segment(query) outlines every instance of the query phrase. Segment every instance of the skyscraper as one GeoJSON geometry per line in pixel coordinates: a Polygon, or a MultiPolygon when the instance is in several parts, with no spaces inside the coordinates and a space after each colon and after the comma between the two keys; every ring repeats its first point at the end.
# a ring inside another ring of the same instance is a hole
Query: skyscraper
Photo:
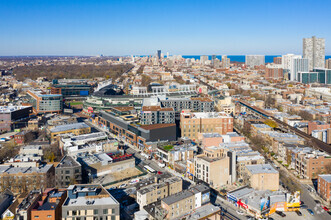
{"type": "Polygon", "coordinates": [[[246,55],[246,57],[245,62],[246,66],[254,67],[255,66],[265,65],[265,56],[263,55],[246,55]]]}
{"type": "Polygon", "coordinates": [[[211,60],[211,64],[214,65],[214,60],[216,59],[216,55],[212,55],[211,60]]]}
{"type": "Polygon", "coordinates": [[[226,58],[228,57],[225,55],[223,55],[222,58],[221,62],[222,60],[222,68],[225,69],[229,68],[230,66],[230,58],[226,58]]]}
{"type": "Polygon", "coordinates": [[[207,62],[209,58],[207,57],[209,56],[204,55],[202,56],[200,56],[200,63],[204,65],[206,62],[206,60],[207,62]]]}
{"type": "Polygon", "coordinates": [[[292,61],[290,72],[290,79],[291,81],[295,81],[298,80],[297,74],[299,73],[297,72],[308,72],[309,60],[306,58],[293,58],[292,61]]]}
{"type": "Polygon", "coordinates": [[[157,59],[160,60],[161,58],[161,50],[157,50],[157,59]]]}
{"type": "Polygon", "coordinates": [[[303,38],[303,57],[308,59],[309,61],[309,70],[311,70],[317,68],[324,68],[325,64],[325,39],[323,38],[317,38],[314,36],[311,38],[303,38]]]}

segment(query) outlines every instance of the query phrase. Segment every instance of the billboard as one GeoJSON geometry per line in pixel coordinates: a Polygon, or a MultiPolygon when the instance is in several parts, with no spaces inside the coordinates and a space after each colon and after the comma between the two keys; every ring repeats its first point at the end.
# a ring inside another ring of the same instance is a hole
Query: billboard
{"type": "Polygon", "coordinates": [[[210,199],[210,192],[208,192],[202,195],[202,203],[208,202],[210,199]]]}
{"type": "Polygon", "coordinates": [[[300,207],[300,191],[297,191],[292,194],[290,193],[286,193],[286,197],[287,207],[300,207]]]}
{"type": "Polygon", "coordinates": [[[262,198],[260,202],[260,210],[261,212],[265,210],[270,208],[270,199],[268,198],[262,198]]]}

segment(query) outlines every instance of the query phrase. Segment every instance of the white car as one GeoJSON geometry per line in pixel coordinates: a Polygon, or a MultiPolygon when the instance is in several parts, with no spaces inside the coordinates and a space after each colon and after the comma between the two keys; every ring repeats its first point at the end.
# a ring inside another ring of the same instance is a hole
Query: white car
{"type": "Polygon", "coordinates": [[[244,215],[244,211],[240,210],[235,211],[238,213],[236,214],[243,215],[244,215]]]}
{"type": "Polygon", "coordinates": [[[126,184],[122,184],[118,187],[120,188],[124,188],[128,185],[126,184]]]}

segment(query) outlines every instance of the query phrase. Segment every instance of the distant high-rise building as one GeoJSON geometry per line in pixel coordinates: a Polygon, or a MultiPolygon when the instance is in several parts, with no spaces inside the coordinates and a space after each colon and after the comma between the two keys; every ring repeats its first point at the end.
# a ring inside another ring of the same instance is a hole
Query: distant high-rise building
{"type": "Polygon", "coordinates": [[[309,61],[309,70],[311,70],[317,68],[324,68],[325,66],[325,39],[323,38],[317,38],[314,36],[311,38],[304,38],[303,41],[303,57],[308,59],[309,61]]]}
{"type": "Polygon", "coordinates": [[[166,55],[167,57],[168,59],[169,57],[169,53],[168,51],[166,55]]]}
{"type": "Polygon", "coordinates": [[[228,57],[225,55],[223,55],[222,58],[221,62],[222,60],[222,68],[225,69],[229,68],[230,66],[230,58],[226,58],[228,57]]]}
{"type": "Polygon", "coordinates": [[[216,55],[212,55],[211,60],[211,64],[214,65],[214,60],[216,59],[216,55]]]}
{"type": "Polygon", "coordinates": [[[203,66],[206,62],[206,60],[207,62],[209,58],[207,57],[209,56],[204,55],[202,56],[200,56],[200,61],[202,65],[203,63],[203,66]]]}
{"type": "MultiPolygon", "coordinates": [[[[282,55],[282,66],[285,74],[285,78],[291,79],[291,77],[288,77],[288,74],[291,74],[291,70],[293,70],[292,66],[293,62],[293,59],[299,59],[303,57],[301,55],[289,54],[285,54],[287,55],[282,55]]],[[[295,78],[293,74],[293,79],[295,78]]]]}
{"type": "Polygon", "coordinates": [[[273,63],[276,64],[282,64],[282,57],[274,57],[273,59],[273,63]]]}
{"type": "Polygon", "coordinates": [[[293,81],[297,80],[298,77],[297,76],[298,72],[308,72],[308,67],[309,62],[307,58],[295,58],[291,60],[293,61],[292,62],[290,72],[290,80],[293,81]]]}
{"type": "Polygon", "coordinates": [[[157,57],[160,61],[161,57],[161,50],[157,50],[157,57]]]}
{"type": "Polygon", "coordinates": [[[265,56],[263,55],[246,55],[246,57],[245,62],[246,66],[252,67],[256,66],[265,65],[265,56]]]}
{"type": "Polygon", "coordinates": [[[326,60],[326,63],[325,68],[327,69],[331,69],[331,58],[330,58],[326,60]]]}

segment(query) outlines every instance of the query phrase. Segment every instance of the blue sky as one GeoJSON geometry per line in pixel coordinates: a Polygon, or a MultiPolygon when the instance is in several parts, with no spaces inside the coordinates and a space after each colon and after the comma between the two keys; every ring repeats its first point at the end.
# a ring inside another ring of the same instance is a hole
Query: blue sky
{"type": "Polygon", "coordinates": [[[96,55],[100,54],[109,55],[154,54],[158,48],[166,53],[188,55],[211,54],[227,54],[231,55],[250,54],[269,54],[302,53],[302,38],[314,36],[326,38],[326,54],[331,55],[331,18],[330,14],[331,0],[238,0],[234,1],[228,0],[159,0],[75,0],[0,0],[0,55],[96,55]]]}

